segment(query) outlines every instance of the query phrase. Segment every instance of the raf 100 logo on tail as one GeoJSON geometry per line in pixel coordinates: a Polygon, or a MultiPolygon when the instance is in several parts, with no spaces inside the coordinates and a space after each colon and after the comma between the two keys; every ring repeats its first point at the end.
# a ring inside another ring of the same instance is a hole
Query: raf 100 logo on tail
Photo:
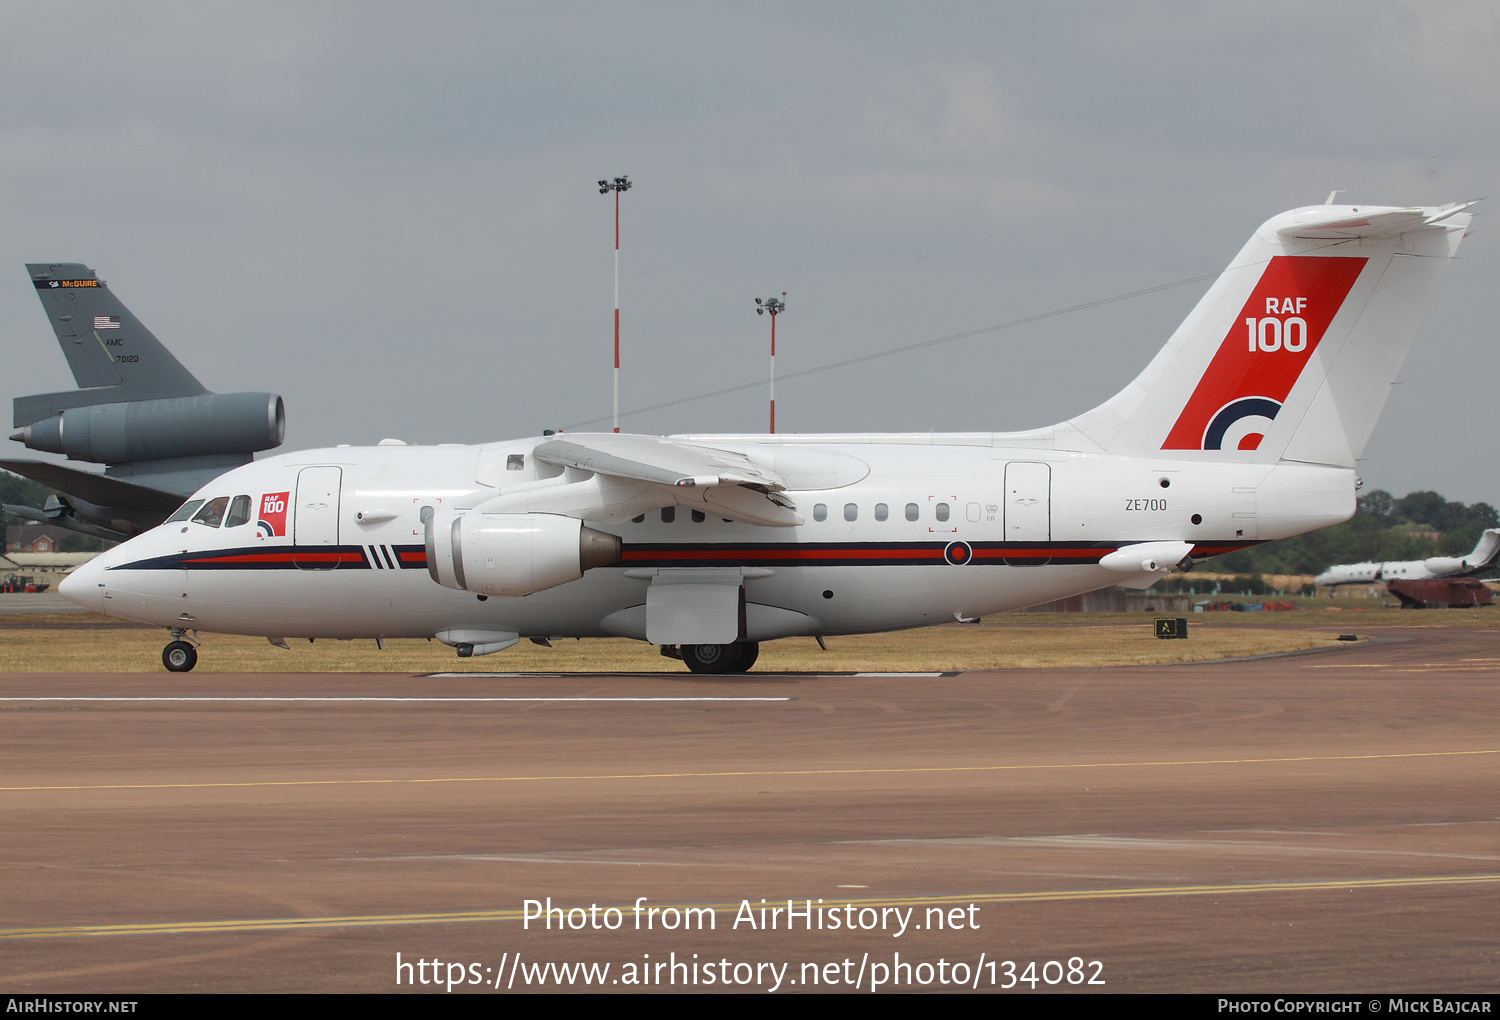
{"type": "Polygon", "coordinates": [[[1162,449],[1205,450],[1256,450],[1367,261],[1364,257],[1340,258],[1278,255],[1272,258],[1163,444],[1162,449]]]}

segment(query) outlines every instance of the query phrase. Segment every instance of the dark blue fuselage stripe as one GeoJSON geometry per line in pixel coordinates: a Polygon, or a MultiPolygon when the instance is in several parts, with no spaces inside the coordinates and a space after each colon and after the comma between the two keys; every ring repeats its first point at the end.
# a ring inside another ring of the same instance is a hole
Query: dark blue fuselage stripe
{"type": "MultiPolygon", "coordinates": [[[[626,544],[616,568],[652,567],[793,566],[949,565],[944,553],[948,541],[908,543],[782,543],[626,544]]],[[[258,546],[175,554],[112,566],[111,570],[291,570],[323,567],[329,569],[329,555],[338,555],[337,568],[341,569],[426,569],[424,544],[387,546],[258,546]]],[[[1138,542],[973,542],[970,563],[978,565],[1094,565],[1106,554],[1138,542]]],[[[1223,554],[1260,543],[1241,540],[1196,543],[1194,551],[1198,557],[1223,554]]]]}

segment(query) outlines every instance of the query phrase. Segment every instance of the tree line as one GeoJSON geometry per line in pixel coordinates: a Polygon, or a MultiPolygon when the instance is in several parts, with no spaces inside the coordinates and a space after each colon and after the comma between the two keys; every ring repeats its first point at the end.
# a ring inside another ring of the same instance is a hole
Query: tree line
{"type": "Polygon", "coordinates": [[[1249,574],[1316,574],[1335,564],[1371,561],[1412,560],[1438,555],[1460,556],[1471,551],[1485,528],[1500,527],[1500,512],[1486,502],[1467,504],[1448,500],[1433,491],[1417,491],[1398,498],[1381,489],[1359,496],[1355,513],[1349,521],[1300,536],[1266,543],[1206,561],[1203,568],[1215,572],[1249,574]],[[1425,533],[1437,532],[1436,540],[1425,533]]]}

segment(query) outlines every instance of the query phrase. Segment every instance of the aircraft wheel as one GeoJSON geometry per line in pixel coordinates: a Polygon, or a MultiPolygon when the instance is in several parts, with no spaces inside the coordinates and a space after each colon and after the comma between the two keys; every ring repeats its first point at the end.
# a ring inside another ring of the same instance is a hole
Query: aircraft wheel
{"type": "Polygon", "coordinates": [[[701,644],[697,645],[685,644],[681,646],[682,658],[692,672],[702,674],[723,674],[735,671],[741,658],[740,644],[701,644]]]}
{"type": "Polygon", "coordinates": [[[747,673],[757,660],[759,651],[759,642],[743,642],[737,645],[741,656],[732,671],[736,673],[747,673]]]}
{"type": "Polygon", "coordinates": [[[192,670],[196,664],[198,656],[196,648],[187,642],[179,641],[173,641],[164,648],[162,655],[162,661],[167,670],[174,672],[187,672],[192,670]]]}

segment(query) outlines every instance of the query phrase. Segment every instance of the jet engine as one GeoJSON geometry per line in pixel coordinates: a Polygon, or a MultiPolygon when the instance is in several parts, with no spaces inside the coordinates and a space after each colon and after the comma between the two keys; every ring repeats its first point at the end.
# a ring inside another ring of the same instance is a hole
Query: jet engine
{"type": "Polygon", "coordinates": [[[433,513],[424,521],[428,572],[438,584],[487,596],[522,596],[579,579],[585,570],[618,562],[621,554],[621,538],[584,526],[578,518],[542,513],[517,514],[443,511],[433,513]]]}
{"type": "Polygon", "coordinates": [[[1430,557],[1425,559],[1423,565],[1432,575],[1440,577],[1457,573],[1471,569],[1475,565],[1462,558],[1450,557],[1430,557]]]}
{"type": "Polygon", "coordinates": [[[33,450],[62,454],[74,460],[111,464],[224,454],[248,454],[276,447],[283,441],[286,415],[280,395],[246,392],[130,401],[71,408],[23,427],[12,437],[33,450]]]}

